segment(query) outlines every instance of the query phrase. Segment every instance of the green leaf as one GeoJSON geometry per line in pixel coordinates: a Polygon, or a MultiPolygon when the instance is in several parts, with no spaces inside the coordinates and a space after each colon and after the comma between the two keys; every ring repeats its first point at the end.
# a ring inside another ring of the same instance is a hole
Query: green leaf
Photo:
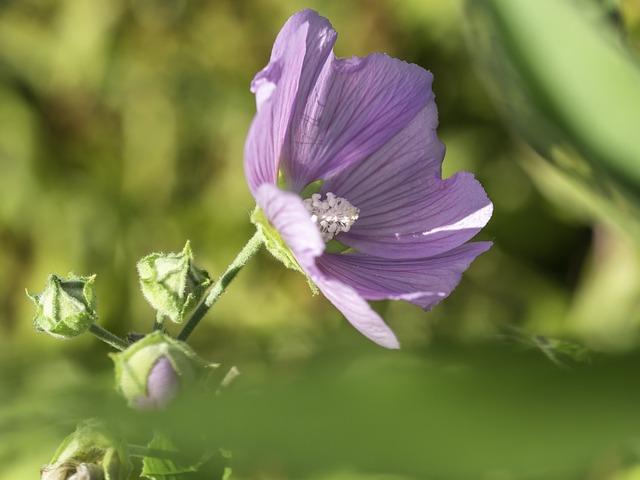
{"type": "Polygon", "coordinates": [[[637,63],[614,35],[602,18],[596,18],[585,3],[553,0],[486,0],[484,3],[492,16],[498,33],[504,41],[507,53],[522,74],[531,90],[545,105],[549,112],[581,150],[610,170],[640,187],[640,138],[637,133],[640,119],[640,69],[637,63]]]}
{"type": "Polygon", "coordinates": [[[606,21],[606,11],[597,8],[593,2],[504,0],[484,0],[468,3],[469,47],[487,86],[509,127],[515,129],[531,146],[555,167],[551,169],[529,161],[525,166],[542,191],[564,208],[574,206],[585,210],[589,217],[615,226],[640,242],[640,137],[638,133],[640,118],[640,68],[606,21]],[[562,183],[569,188],[557,189],[562,183]]]}
{"type": "Polygon", "coordinates": [[[230,478],[231,470],[227,464],[231,454],[223,450],[211,452],[206,452],[203,456],[198,452],[181,451],[177,445],[164,433],[156,432],[148,446],[149,450],[149,455],[143,458],[142,476],[154,480],[194,480],[198,479],[217,480],[226,480],[230,478]]]}
{"type": "Polygon", "coordinates": [[[141,476],[155,480],[181,480],[186,478],[184,474],[190,472],[194,472],[197,470],[195,465],[182,455],[166,435],[162,434],[156,433],[148,446],[151,452],[162,452],[163,456],[157,454],[144,457],[141,476]]]}

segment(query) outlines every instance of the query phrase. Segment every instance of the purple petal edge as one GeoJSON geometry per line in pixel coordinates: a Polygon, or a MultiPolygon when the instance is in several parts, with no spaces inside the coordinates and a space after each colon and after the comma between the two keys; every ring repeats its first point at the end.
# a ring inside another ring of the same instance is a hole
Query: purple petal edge
{"type": "Polygon", "coordinates": [[[289,192],[285,192],[272,185],[264,184],[257,189],[256,200],[270,222],[290,248],[301,267],[324,295],[338,308],[352,325],[365,336],[381,346],[392,349],[400,348],[396,337],[384,321],[369,305],[366,301],[353,287],[323,273],[316,264],[316,260],[323,254],[325,246],[319,231],[311,220],[299,196],[289,192]]]}
{"type": "Polygon", "coordinates": [[[327,275],[353,286],[364,299],[371,300],[403,300],[421,307],[427,311],[449,295],[460,282],[462,274],[476,257],[490,248],[492,242],[475,242],[463,245],[438,256],[421,259],[388,259],[360,254],[325,254],[318,262],[319,267],[327,275]]]}

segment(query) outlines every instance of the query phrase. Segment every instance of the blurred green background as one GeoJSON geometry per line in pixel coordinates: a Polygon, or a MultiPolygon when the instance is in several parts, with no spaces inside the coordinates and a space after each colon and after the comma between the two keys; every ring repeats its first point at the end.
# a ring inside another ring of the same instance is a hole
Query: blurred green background
{"type": "Polygon", "coordinates": [[[96,274],[101,324],[119,335],[150,330],[155,314],[140,294],[134,263],[152,251],[180,251],[189,238],[198,264],[216,278],[254,232],[248,217],[254,203],[245,183],[242,161],[244,139],[255,108],[249,80],[266,64],[275,35],[291,13],[309,6],[329,18],[338,33],[337,56],[360,56],[381,51],[431,70],[440,117],[439,135],[446,145],[445,176],[464,169],[475,173],[495,204],[494,218],[478,238],[495,244],[471,266],[455,293],[429,313],[400,302],[375,303],[402,342],[402,352],[385,352],[356,333],[324,297],[312,297],[304,278],[273,261],[265,251],[252,260],[189,341],[202,357],[242,370],[234,400],[204,423],[233,445],[235,478],[274,479],[290,478],[395,480],[414,478],[631,480],[640,478],[640,389],[636,386],[640,336],[640,98],[640,1],[413,0],[345,1],[244,0],[6,0],[0,4],[0,374],[0,479],[33,478],[81,415],[98,408],[93,399],[112,397],[112,364],[105,345],[88,335],[64,343],[34,332],[30,320],[35,309],[23,291],[40,292],[49,273],[96,274]]]}

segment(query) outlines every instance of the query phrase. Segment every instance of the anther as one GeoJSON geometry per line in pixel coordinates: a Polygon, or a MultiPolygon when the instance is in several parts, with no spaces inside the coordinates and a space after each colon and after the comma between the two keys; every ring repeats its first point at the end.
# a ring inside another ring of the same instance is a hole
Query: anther
{"type": "Polygon", "coordinates": [[[310,198],[303,200],[303,204],[309,213],[313,222],[317,225],[322,235],[323,240],[327,242],[340,232],[348,232],[359,216],[359,209],[353,206],[350,202],[345,199],[328,192],[325,200],[322,200],[322,196],[318,193],[313,194],[310,198]]]}

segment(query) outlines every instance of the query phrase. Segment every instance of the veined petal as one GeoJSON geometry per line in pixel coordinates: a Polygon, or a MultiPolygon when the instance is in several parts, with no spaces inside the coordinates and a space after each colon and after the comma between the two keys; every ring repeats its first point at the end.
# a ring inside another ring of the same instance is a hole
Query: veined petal
{"type": "Polygon", "coordinates": [[[340,197],[346,198],[355,205],[363,205],[376,202],[379,197],[389,195],[389,191],[395,189],[398,184],[404,185],[410,182],[420,189],[426,180],[435,176],[440,177],[442,163],[445,153],[445,147],[436,134],[438,119],[437,108],[433,96],[408,125],[367,158],[344,169],[340,174],[327,178],[322,185],[321,194],[332,192],[340,197]]]}
{"type": "Polygon", "coordinates": [[[319,179],[324,179],[369,156],[408,125],[433,97],[431,89],[432,74],[418,66],[395,59],[383,54],[375,54],[362,58],[337,59],[332,53],[318,77],[315,85],[304,100],[301,92],[291,124],[291,130],[282,152],[282,165],[286,180],[293,190],[300,191],[308,184],[319,179]]]}
{"type": "Polygon", "coordinates": [[[290,63],[292,57],[296,57],[301,49],[305,57],[303,68],[298,71],[298,77],[305,86],[302,90],[304,97],[313,85],[335,42],[337,34],[328,20],[312,10],[306,8],[290,17],[280,31],[274,43],[269,63],[266,67],[256,74],[251,84],[251,90],[256,96],[258,110],[270,96],[269,92],[274,92],[280,76],[278,65],[290,63]]]}
{"type": "Polygon", "coordinates": [[[250,128],[245,146],[245,170],[249,186],[253,193],[261,183],[277,183],[281,153],[299,97],[306,98],[330,52],[335,41],[336,33],[327,20],[311,10],[302,10],[289,19],[276,39],[269,64],[254,77],[250,89],[256,96],[256,102],[258,111],[250,128]]]}
{"type": "Polygon", "coordinates": [[[457,247],[475,236],[491,218],[493,206],[479,182],[469,172],[460,172],[445,180],[433,175],[426,178],[415,168],[409,166],[404,170],[400,170],[381,184],[372,187],[376,194],[357,201],[345,196],[354,205],[360,209],[360,216],[349,232],[340,234],[340,241],[362,253],[387,258],[403,259],[432,257],[457,247]]]}
{"type": "Polygon", "coordinates": [[[463,245],[448,252],[431,258],[402,260],[381,258],[360,254],[324,254],[317,262],[320,271],[340,282],[351,286],[364,298],[370,300],[390,299],[407,301],[426,309],[433,307],[452,292],[458,284],[462,274],[477,256],[490,248],[491,242],[476,242],[463,245]]]}
{"type": "Polygon", "coordinates": [[[325,246],[319,231],[312,222],[299,196],[289,192],[285,192],[273,185],[265,184],[256,189],[256,198],[259,205],[274,228],[276,228],[289,247],[302,268],[325,296],[341,311],[353,326],[369,339],[387,348],[399,348],[399,344],[394,334],[382,319],[352,287],[322,272],[316,265],[317,259],[323,255],[325,246]]]}

